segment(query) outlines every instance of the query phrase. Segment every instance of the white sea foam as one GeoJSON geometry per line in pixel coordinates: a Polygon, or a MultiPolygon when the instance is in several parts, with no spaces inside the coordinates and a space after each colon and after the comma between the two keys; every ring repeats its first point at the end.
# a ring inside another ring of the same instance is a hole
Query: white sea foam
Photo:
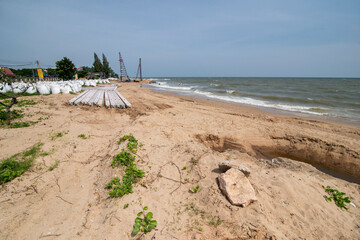
{"type": "Polygon", "coordinates": [[[207,92],[199,90],[195,90],[194,93],[196,94],[203,95],[209,97],[216,97],[216,95],[212,94],[214,93],[208,92],[207,92]]]}
{"type": "Polygon", "coordinates": [[[154,81],[163,80],[167,81],[172,79],[166,78],[147,78],[144,80],[153,80],[154,81]]]}
{"type": "Polygon", "coordinates": [[[225,91],[229,94],[231,94],[237,91],[235,90],[227,90],[225,91]]]}
{"type": "MultiPolygon", "coordinates": [[[[173,86],[168,85],[166,82],[159,82],[159,85],[151,85],[151,86],[172,91],[178,91],[185,92],[209,98],[211,99],[224,101],[242,104],[246,104],[256,106],[270,108],[303,113],[319,115],[326,115],[326,113],[322,113],[314,111],[314,107],[308,107],[304,106],[292,105],[273,103],[270,102],[247,97],[243,97],[227,95],[228,96],[222,95],[217,95],[211,92],[203,91],[196,89],[195,87],[173,86]]],[[[236,90],[226,90],[227,93],[232,93],[236,90]]]]}
{"type": "Polygon", "coordinates": [[[324,115],[323,113],[315,112],[316,111],[311,111],[311,107],[292,105],[279,104],[271,103],[267,101],[259,100],[251,98],[245,97],[228,96],[216,95],[210,92],[204,92],[199,90],[195,90],[194,93],[197,94],[203,95],[210,98],[218,100],[243,104],[253,105],[263,107],[272,108],[296,112],[308,113],[318,115],[324,115]]]}
{"type": "Polygon", "coordinates": [[[152,85],[159,88],[168,89],[176,91],[176,90],[185,91],[189,91],[193,89],[191,87],[177,86],[171,86],[167,84],[164,82],[159,82],[159,84],[157,85],[152,85]]]}

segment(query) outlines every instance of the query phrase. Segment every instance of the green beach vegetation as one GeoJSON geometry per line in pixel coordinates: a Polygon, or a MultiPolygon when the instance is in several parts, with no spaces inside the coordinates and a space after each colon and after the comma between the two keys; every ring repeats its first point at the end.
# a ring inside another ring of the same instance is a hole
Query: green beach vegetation
{"type": "Polygon", "coordinates": [[[157,221],[155,220],[153,220],[153,213],[151,212],[147,212],[146,214],[146,210],[148,210],[148,208],[149,207],[145,206],[142,211],[140,211],[135,219],[135,223],[133,227],[133,230],[131,235],[133,236],[137,235],[140,231],[146,234],[147,233],[157,226],[157,221]]]}
{"type": "Polygon", "coordinates": [[[323,197],[328,201],[331,202],[333,199],[334,201],[334,202],[337,206],[346,210],[348,210],[346,203],[351,203],[349,197],[345,197],[346,193],[338,191],[337,189],[334,189],[329,186],[326,187],[322,186],[325,190],[325,191],[329,196],[324,195],[323,197]]]}
{"type": "Polygon", "coordinates": [[[111,165],[113,168],[118,167],[122,167],[125,173],[121,179],[118,177],[112,179],[104,188],[110,189],[109,194],[112,197],[121,197],[125,195],[125,194],[129,194],[133,192],[133,184],[143,177],[145,173],[142,170],[138,169],[135,163],[135,157],[129,151],[133,152],[133,153],[137,152],[138,140],[131,135],[126,135],[119,139],[120,143],[128,139],[127,150],[123,149],[120,153],[115,155],[112,161],[111,165]]]}
{"type": "Polygon", "coordinates": [[[13,155],[9,158],[3,159],[0,162],[0,184],[2,184],[8,182],[17,177],[20,176],[33,166],[33,164],[36,158],[40,155],[42,143],[37,143],[32,147],[28,150],[24,151],[24,152],[13,155]]]}

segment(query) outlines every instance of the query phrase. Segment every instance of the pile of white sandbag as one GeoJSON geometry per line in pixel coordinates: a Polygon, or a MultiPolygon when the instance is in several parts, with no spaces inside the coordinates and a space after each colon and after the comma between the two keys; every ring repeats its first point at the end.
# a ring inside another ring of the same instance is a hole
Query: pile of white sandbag
{"type": "Polygon", "coordinates": [[[29,83],[19,82],[14,82],[10,84],[6,83],[0,83],[0,92],[3,93],[14,91],[14,93],[22,93],[26,88],[26,93],[33,94],[37,92],[42,95],[53,94],[57,94],[62,93],[67,94],[71,92],[74,93],[80,92],[82,90],[82,86],[91,87],[96,87],[98,83],[102,84],[111,82],[107,79],[91,79],[89,80],[82,80],[60,81],[39,81],[35,83],[30,83],[30,86],[28,87],[29,83]]]}

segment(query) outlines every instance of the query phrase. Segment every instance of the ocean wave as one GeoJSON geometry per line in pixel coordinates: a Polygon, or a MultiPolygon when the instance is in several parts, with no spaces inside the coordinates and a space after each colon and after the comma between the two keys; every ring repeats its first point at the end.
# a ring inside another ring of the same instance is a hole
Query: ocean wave
{"type": "Polygon", "coordinates": [[[210,97],[212,97],[217,96],[212,93],[213,92],[208,92],[199,90],[195,90],[194,93],[197,94],[204,95],[210,97]]]}
{"type": "Polygon", "coordinates": [[[312,107],[308,110],[312,112],[324,113],[328,113],[332,110],[329,108],[316,107],[312,107]]]}
{"type": "MultiPolygon", "coordinates": [[[[203,91],[199,90],[194,87],[170,86],[165,83],[158,85],[151,85],[158,88],[165,89],[173,91],[179,91],[186,92],[200,96],[206,97],[211,99],[242,104],[252,105],[254,106],[270,108],[288,111],[319,115],[328,115],[329,113],[326,108],[314,107],[303,106],[294,104],[295,105],[289,104],[282,104],[265,100],[261,100],[249,97],[242,97],[230,95],[220,95],[213,92],[203,91]]],[[[220,91],[224,93],[232,94],[236,92],[235,90],[220,91]]]]}
{"type": "Polygon", "coordinates": [[[237,92],[236,90],[226,90],[226,93],[231,94],[233,94],[237,92]]]}
{"type": "Polygon", "coordinates": [[[323,115],[326,113],[315,112],[317,111],[313,111],[310,109],[314,109],[314,108],[302,106],[292,105],[279,104],[275,104],[275,108],[288,111],[297,112],[312,114],[319,115],[323,115]]]}
{"type": "Polygon", "coordinates": [[[189,87],[179,86],[171,86],[166,84],[166,83],[161,82],[160,81],[158,85],[152,85],[159,88],[161,88],[174,90],[177,91],[175,90],[185,91],[189,91],[193,89],[194,88],[189,87]]]}
{"type": "Polygon", "coordinates": [[[315,100],[306,98],[298,97],[282,96],[278,96],[272,95],[274,96],[262,95],[255,95],[258,97],[268,100],[273,101],[290,102],[312,102],[315,100]]]}
{"type": "Polygon", "coordinates": [[[244,97],[230,96],[226,96],[216,95],[210,92],[205,92],[197,90],[193,92],[197,94],[203,95],[210,98],[215,100],[219,100],[236,103],[242,104],[246,104],[256,106],[284,110],[288,111],[305,113],[319,115],[323,115],[327,113],[326,111],[322,112],[319,111],[320,108],[315,108],[303,106],[296,105],[278,104],[252,98],[244,97]]]}
{"type": "Polygon", "coordinates": [[[143,80],[150,80],[157,81],[162,80],[166,80],[167,81],[172,79],[166,78],[147,78],[143,80]]]}

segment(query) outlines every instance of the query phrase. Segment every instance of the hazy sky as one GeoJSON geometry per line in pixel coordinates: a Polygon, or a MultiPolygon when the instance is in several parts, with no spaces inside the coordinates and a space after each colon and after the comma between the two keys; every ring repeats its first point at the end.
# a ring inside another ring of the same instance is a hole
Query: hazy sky
{"type": "Polygon", "coordinates": [[[69,58],[78,66],[92,66],[94,53],[106,55],[114,71],[119,73],[118,51],[122,53],[129,75],[134,76],[137,70],[138,58],[142,57],[144,76],[205,76],[274,77],[278,76],[319,77],[360,77],[360,0],[319,0],[313,1],[301,0],[257,1],[225,0],[221,1],[203,0],[183,1],[131,0],[126,1],[116,0],[90,1],[77,0],[37,1],[0,0],[0,64],[22,63],[39,60],[42,67],[55,66],[55,62],[65,56],[69,58]]]}

